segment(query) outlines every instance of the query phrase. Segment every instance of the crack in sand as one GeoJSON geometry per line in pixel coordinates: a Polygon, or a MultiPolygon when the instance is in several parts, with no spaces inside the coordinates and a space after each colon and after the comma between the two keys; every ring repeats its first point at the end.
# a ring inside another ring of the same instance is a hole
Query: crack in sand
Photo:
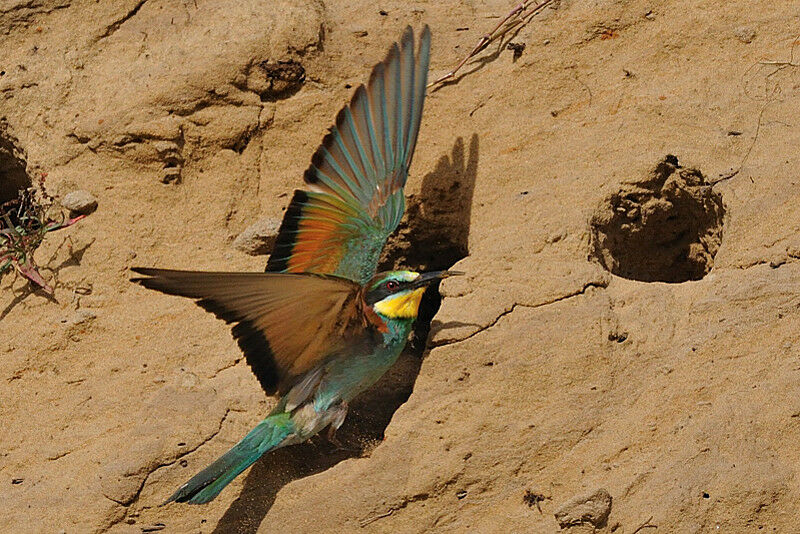
{"type": "Polygon", "coordinates": [[[441,496],[445,491],[457,483],[463,475],[463,469],[452,476],[447,480],[440,484],[436,484],[430,491],[424,491],[411,496],[402,498],[399,503],[392,506],[383,512],[363,519],[359,521],[359,526],[363,528],[376,521],[392,515],[396,512],[405,509],[411,504],[424,501],[441,496]]]}
{"type": "Polygon", "coordinates": [[[113,35],[123,24],[136,15],[147,1],[148,0],[139,0],[135,6],[122,17],[108,26],[106,28],[105,32],[98,37],[94,42],[98,42],[113,35]]]}
{"type": "Polygon", "coordinates": [[[607,288],[608,282],[602,281],[600,282],[591,282],[587,283],[578,291],[543,302],[534,304],[530,304],[515,302],[512,306],[501,313],[491,322],[468,335],[462,338],[450,340],[446,340],[433,344],[432,348],[436,348],[451,345],[465,341],[472,338],[485,331],[495,326],[501,319],[510,314],[518,307],[531,309],[535,309],[553,304],[584,294],[590,288],[607,288]]]}
{"type": "MultiPolygon", "coordinates": [[[[170,466],[178,462],[186,456],[198,450],[207,443],[216,437],[220,432],[231,411],[236,411],[227,408],[219,423],[218,428],[194,447],[186,450],[179,454],[171,461],[160,463],[149,471],[143,478],[137,490],[129,500],[125,501],[121,501],[107,495],[103,494],[107,499],[126,508],[125,512],[121,518],[112,521],[102,532],[109,532],[114,526],[127,520],[129,516],[130,506],[137,501],[140,495],[151,475],[160,469],[170,466]]],[[[152,508],[151,506],[143,506],[141,510],[152,508]]]]}
{"type": "Polygon", "coordinates": [[[198,445],[179,454],[171,461],[160,464],[153,469],[145,476],[139,489],[131,501],[131,503],[135,502],[138,498],[147,481],[152,474],[158,470],[176,463],[186,456],[198,450],[203,446],[214,438],[220,433],[225,422],[231,411],[230,409],[226,409],[226,410],[220,421],[216,430],[206,438],[201,441],[198,445]]]}
{"type": "Polygon", "coordinates": [[[244,356],[239,356],[241,357],[236,358],[230,363],[216,370],[209,378],[209,380],[214,380],[222,372],[226,370],[234,367],[244,360],[244,356]]]}
{"type": "Polygon", "coordinates": [[[65,9],[71,6],[71,3],[58,4],[49,8],[45,8],[43,2],[38,3],[33,0],[29,1],[29,2],[12,6],[8,9],[4,10],[0,10],[0,15],[7,15],[18,11],[29,10],[33,12],[26,14],[30,16],[41,14],[49,14],[57,10],[65,9]],[[38,8],[43,8],[38,11],[33,11],[38,8]]]}
{"type": "Polygon", "coordinates": [[[780,268],[782,266],[795,263],[800,259],[800,255],[793,253],[787,253],[787,254],[770,259],[760,259],[744,265],[738,265],[734,267],[740,270],[744,270],[763,265],[768,265],[774,269],[780,268]]]}

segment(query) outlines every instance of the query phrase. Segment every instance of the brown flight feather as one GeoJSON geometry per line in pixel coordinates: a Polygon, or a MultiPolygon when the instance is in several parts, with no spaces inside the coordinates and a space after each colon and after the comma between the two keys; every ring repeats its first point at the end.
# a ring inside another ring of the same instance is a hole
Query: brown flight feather
{"type": "Polygon", "coordinates": [[[248,363],[266,391],[271,394],[278,392],[283,393],[292,385],[293,380],[338,351],[350,341],[364,334],[365,325],[361,311],[360,285],[346,279],[313,274],[201,272],[134,267],[134,271],[147,277],[132,279],[143,286],[169,294],[197,299],[197,304],[229,323],[236,322],[233,333],[245,355],[248,363]]]}

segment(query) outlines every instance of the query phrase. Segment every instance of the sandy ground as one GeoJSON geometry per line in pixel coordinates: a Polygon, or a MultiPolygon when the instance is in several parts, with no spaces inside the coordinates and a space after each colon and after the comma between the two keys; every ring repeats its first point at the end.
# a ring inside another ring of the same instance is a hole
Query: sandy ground
{"type": "MultiPolygon", "coordinates": [[[[800,532],[800,232],[799,69],[793,57],[800,3],[765,0],[561,0],[501,44],[491,45],[452,82],[430,92],[407,192],[412,196],[407,221],[387,255],[387,263],[426,268],[456,264],[469,275],[447,281],[427,346],[419,342],[352,411],[342,433],[353,451],[336,451],[324,438],[265,457],[208,506],[159,505],[181,483],[224,451],[264,416],[275,401],[261,392],[224,324],[186,300],[149,292],[128,282],[130,265],[229,270],[262,270],[266,257],[245,256],[230,245],[242,230],[260,217],[279,217],[332,118],[407,24],[433,28],[432,76],[444,74],[513,6],[511,0],[324,1],[2,0],[0,9],[0,140],[25,159],[30,177],[46,171],[53,193],[87,189],[99,199],[99,210],[73,228],[49,235],[36,257],[56,289],[53,300],[9,275],[0,283],[0,525],[13,532],[556,532],[555,512],[569,499],[604,487],[613,498],[608,520],[567,525],[567,531],[631,533],[648,519],[661,532],[800,532]],[[515,61],[507,40],[527,46],[515,61]]],[[[0,175],[0,194],[15,187],[0,175]]],[[[7,149],[0,167],[11,165],[7,149]]]]}

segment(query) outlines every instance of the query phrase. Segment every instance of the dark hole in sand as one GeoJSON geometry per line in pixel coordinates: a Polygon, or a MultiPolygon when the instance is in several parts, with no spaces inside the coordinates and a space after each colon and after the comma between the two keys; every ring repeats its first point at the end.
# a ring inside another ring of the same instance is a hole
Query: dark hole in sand
{"type": "Polygon", "coordinates": [[[676,283],[701,279],[712,270],[715,256],[721,244],[725,211],[721,195],[713,189],[699,170],[680,166],[676,157],[669,155],[659,162],[648,178],[632,184],[607,198],[591,220],[591,257],[613,274],[629,279],[648,282],[667,282],[676,283]]]}
{"type": "Polygon", "coordinates": [[[32,186],[32,182],[27,172],[24,151],[19,147],[18,142],[9,132],[6,124],[0,120],[0,204],[10,201],[19,197],[20,192],[32,186]]]}

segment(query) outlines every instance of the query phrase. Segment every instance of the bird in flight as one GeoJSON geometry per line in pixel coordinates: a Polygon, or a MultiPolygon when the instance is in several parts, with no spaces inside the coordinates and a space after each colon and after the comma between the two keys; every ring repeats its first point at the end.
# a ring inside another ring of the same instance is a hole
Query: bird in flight
{"type": "Polygon", "coordinates": [[[404,189],[418,134],[425,96],[430,48],[430,32],[427,26],[422,30],[416,52],[413,32],[409,26],[382,62],[376,65],[366,86],[360,85],[317,150],[303,178],[309,190],[296,190],[284,218],[265,272],[198,272],[134,267],[133,271],[143,276],[132,280],[146,287],[170,294],[196,299],[197,304],[234,326],[232,332],[257,378],[267,393],[281,395],[275,408],[234,447],[179,488],[166,502],[208,503],[215,498],[226,485],[269,450],[303,442],[328,427],[330,435],[344,422],[350,400],[377,381],[394,363],[406,344],[426,286],[457,273],[450,271],[427,272],[399,271],[376,273],[379,257],[386,241],[398,225],[405,209],[404,189]]]}

